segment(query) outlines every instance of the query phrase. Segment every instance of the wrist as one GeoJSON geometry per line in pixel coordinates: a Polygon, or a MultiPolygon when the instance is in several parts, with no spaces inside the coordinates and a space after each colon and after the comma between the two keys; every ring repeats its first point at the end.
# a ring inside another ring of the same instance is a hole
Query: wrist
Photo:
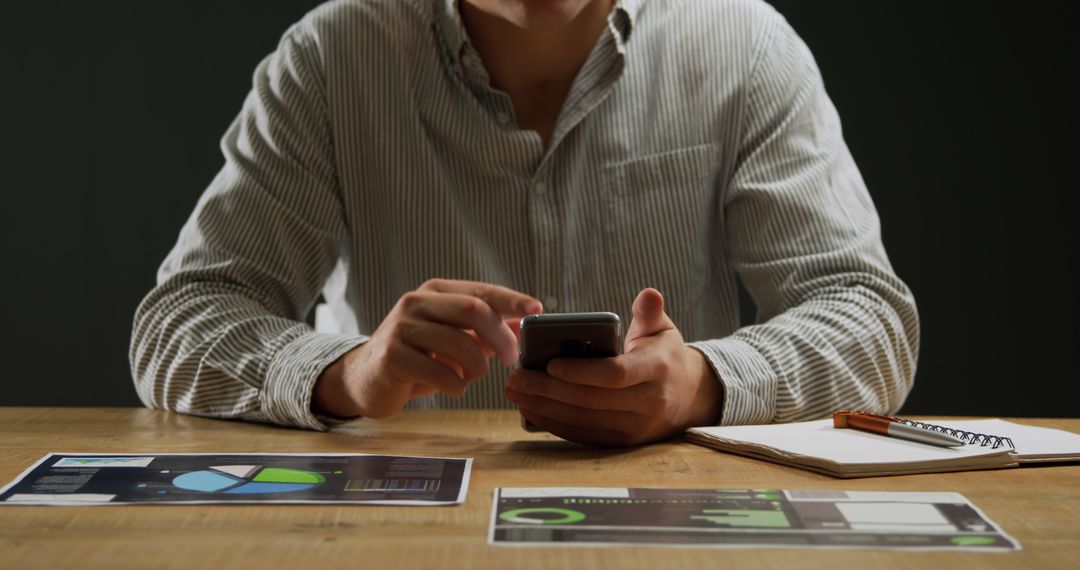
{"type": "Polygon", "coordinates": [[[687,345],[692,364],[691,369],[691,377],[697,379],[697,388],[691,408],[689,427],[716,425],[720,422],[723,409],[724,391],[722,382],[703,353],[687,345]]]}
{"type": "Polygon", "coordinates": [[[316,381],[313,389],[312,400],[312,411],[318,414],[341,418],[353,418],[361,415],[360,407],[351,394],[348,388],[347,375],[347,362],[352,354],[363,347],[359,347],[343,355],[324,369],[316,381]]]}

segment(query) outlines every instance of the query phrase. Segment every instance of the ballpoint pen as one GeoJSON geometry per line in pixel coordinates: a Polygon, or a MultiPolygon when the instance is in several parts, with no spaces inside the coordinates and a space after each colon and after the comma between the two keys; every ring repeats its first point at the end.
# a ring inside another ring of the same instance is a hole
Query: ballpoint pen
{"type": "Polygon", "coordinates": [[[868,413],[842,410],[833,414],[834,428],[852,428],[873,433],[944,447],[955,447],[965,445],[964,441],[953,436],[928,429],[903,424],[892,417],[868,413]]]}

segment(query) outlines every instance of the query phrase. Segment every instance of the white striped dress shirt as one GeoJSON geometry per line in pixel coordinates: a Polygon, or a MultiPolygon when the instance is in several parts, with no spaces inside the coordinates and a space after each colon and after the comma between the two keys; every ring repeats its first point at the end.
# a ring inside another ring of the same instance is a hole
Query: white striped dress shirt
{"type": "MultiPolygon", "coordinates": [[[[920,330],[913,297],[886,259],[875,209],[842,136],[840,123],[809,50],[780,15],[760,0],[621,0],[569,92],[548,148],[535,132],[518,129],[509,97],[490,87],[482,62],[468,40],[454,0],[342,0],[319,7],[285,33],[277,50],[258,65],[251,94],[221,143],[226,162],[198,203],[135,317],[130,356],[137,391],[145,405],[205,416],[235,418],[322,429],[328,422],[311,411],[312,388],[321,370],[366,339],[401,296],[432,277],[488,281],[526,292],[545,302],[547,311],[613,311],[628,318],[633,297],[645,286],[665,294],[669,314],[689,343],[705,355],[724,386],[723,424],[787,421],[824,416],[840,406],[892,413],[912,387],[920,330]],[[321,291],[345,330],[338,334],[318,333],[302,322],[321,291]],[[740,327],[737,282],[740,278],[758,306],[758,324],[740,327]]],[[[492,373],[457,400],[439,394],[410,402],[418,408],[509,407],[502,394],[508,369],[493,360],[492,373]]]]}

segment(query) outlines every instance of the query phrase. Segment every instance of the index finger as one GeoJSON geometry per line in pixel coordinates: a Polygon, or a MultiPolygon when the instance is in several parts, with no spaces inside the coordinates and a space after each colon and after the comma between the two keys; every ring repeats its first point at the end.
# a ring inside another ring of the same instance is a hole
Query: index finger
{"type": "Polygon", "coordinates": [[[494,309],[498,313],[507,317],[522,317],[526,315],[539,313],[543,311],[543,307],[540,301],[528,295],[503,286],[481,282],[460,280],[438,279],[430,279],[420,286],[419,290],[469,295],[481,299],[494,309]]]}
{"type": "Polygon", "coordinates": [[[613,389],[627,388],[656,378],[659,364],[652,359],[633,353],[627,353],[615,357],[599,358],[558,358],[550,360],[546,370],[549,375],[562,380],[582,385],[613,389]]]}

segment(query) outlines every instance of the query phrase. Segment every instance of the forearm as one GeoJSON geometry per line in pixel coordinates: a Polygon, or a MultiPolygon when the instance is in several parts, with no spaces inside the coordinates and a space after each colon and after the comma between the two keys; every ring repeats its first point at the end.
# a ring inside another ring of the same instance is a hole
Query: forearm
{"type": "Polygon", "coordinates": [[[708,359],[724,386],[725,400],[721,419],[724,424],[741,424],[791,421],[822,417],[839,408],[856,408],[882,412],[894,412],[900,407],[912,387],[919,345],[919,321],[913,297],[901,281],[887,275],[840,273],[834,283],[824,287],[798,304],[759,324],[742,328],[728,338],[693,343],[708,359]]]}
{"type": "Polygon", "coordinates": [[[241,419],[320,429],[326,427],[311,411],[311,396],[315,381],[324,368],[362,340],[355,337],[316,334],[304,323],[277,315],[235,285],[202,281],[186,282],[180,277],[167,281],[150,293],[136,312],[130,354],[132,371],[139,397],[148,406],[204,416],[241,419]]]}

